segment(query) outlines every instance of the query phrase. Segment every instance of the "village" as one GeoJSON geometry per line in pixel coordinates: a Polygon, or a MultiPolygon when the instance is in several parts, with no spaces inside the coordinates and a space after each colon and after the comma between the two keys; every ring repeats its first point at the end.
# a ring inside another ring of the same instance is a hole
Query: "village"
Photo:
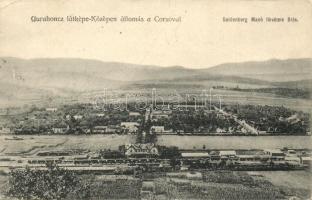
{"type": "Polygon", "coordinates": [[[131,102],[125,107],[116,107],[112,106],[96,105],[89,103],[84,103],[54,107],[42,107],[32,106],[26,111],[20,114],[9,114],[2,112],[2,116],[6,118],[5,123],[0,124],[0,134],[27,135],[38,134],[42,135],[51,134],[145,134],[202,135],[306,135],[310,135],[309,118],[309,114],[299,111],[294,111],[281,106],[262,106],[231,104],[227,104],[222,106],[217,104],[197,105],[195,101],[188,104],[182,104],[178,105],[168,102],[159,105],[155,102],[143,108],[138,107],[136,103],[131,102]]]}
{"type": "Polygon", "coordinates": [[[164,146],[157,144],[157,137],[164,135],[175,135],[179,136],[188,135],[228,136],[235,135],[253,136],[273,134],[292,134],[305,135],[309,134],[308,119],[308,114],[295,112],[283,107],[239,105],[224,105],[222,110],[221,105],[210,104],[206,106],[182,105],[177,110],[176,105],[159,106],[154,102],[144,110],[137,108],[135,103],[129,103],[126,109],[116,109],[116,107],[107,107],[89,104],[80,104],[41,108],[33,107],[23,115],[10,115],[11,126],[0,129],[7,136],[4,140],[23,140],[23,135],[79,135],[122,135],[134,135],[136,143],[120,145],[118,150],[106,149],[101,149],[97,151],[74,152],[70,151],[56,151],[37,152],[31,155],[13,157],[8,161],[14,161],[6,167],[23,167],[28,166],[45,168],[46,163],[53,163],[76,170],[88,171],[97,170],[105,172],[107,166],[110,166],[108,171],[115,171],[122,163],[126,170],[133,170],[140,166],[146,171],[150,170],[163,171],[199,169],[263,170],[293,170],[304,169],[310,166],[311,160],[311,153],[309,149],[290,149],[286,147],[282,149],[213,149],[205,145],[201,148],[186,149],[173,146],[164,146]],[[289,128],[279,130],[282,125],[289,128]],[[274,116],[270,115],[274,111],[274,116]],[[96,166],[101,168],[93,168],[96,166]]]}
{"type": "MultiPolygon", "coordinates": [[[[35,146],[28,151],[21,153],[6,153],[5,147],[0,154],[0,170],[3,177],[8,177],[14,174],[16,183],[28,185],[30,180],[38,180],[38,185],[42,180],[38,174],[54,174],[71,173],[72,178],[66,180],[80,179],[88,185],[92,185],[93,189],[86,189],[87,185],[75,187],[83,187],[83,195],[96,195],[90,191],[101,191],[105,197],[129,197],[147,199],[177,197],[183,193],[183,188],[190,190],[196,188],[200,190],[197,195],[201,198],[205,198],[212,194],[207,192],[207,188],[211,188],[211,182],[230,181],[235,191],[246,191],[242,194],[255,200],[255,192],[251,186],[256,184],[262,191],[259,197],[267,199],[283,196],[285,191],[272,186],[273,192],[266,192],[266,186],[271,183],[267,180],[258,179],[253,173],[278,172],[296,172],[310,173],[312,161],[312,150],[308,148],[276,148],[272,149],[248,148],[213,148],[205,144],[200,148],[180,148],[174,145],[162,145],[157,141],[161,136],[191,137],[234,137],[251,136],[255,137],[289,135],[295,137],[310,135],[310,128],[308,124],[309,114],[293,111],[284,107],[239,105],[223,105],[214,103],[205,105],[188,104],[176,105],[172,104],[158,105],[154,102],[143,109],[134,103],[128,103],[126,107],[85,104],[76,104],[53,107],[40,107],[32,106],[25,112],[16,114],[7,112],[5,123],[0,130],[7,143],[14,143],[32,141],[34,137],[53,136],[53,138],[74,137],[96,137],[109,136],[113,138],[119,136],[129,136],[135,140],[131,142],[119,141],[119,149],[103,148],[98,147],[95,151],[87,148],[58,148],[59,143],[54,146],[49,143],[48,148],[35,146]],[[28,172],[31,178],[26,180],[22,183],[17,180],[20,175],[28,172]],[[242,179],[247,180],[250,185],[243,188],[238,184],[242,179]],[[160,182],[173,189],[170,191],[161,186],[160,182]],[[109,188],[103,190],[102,184],[109,188]],[[96,177],[92,179],[85,176],[96,177]]],[[[21,190],[16,189],[17,194],[23,194],[21,190]]],[[[37,191],[38,186],[34,186],[33,191],[37,191]]],[[[229,193],[229,197],[237,193],[233,192],[229,193]]]]}

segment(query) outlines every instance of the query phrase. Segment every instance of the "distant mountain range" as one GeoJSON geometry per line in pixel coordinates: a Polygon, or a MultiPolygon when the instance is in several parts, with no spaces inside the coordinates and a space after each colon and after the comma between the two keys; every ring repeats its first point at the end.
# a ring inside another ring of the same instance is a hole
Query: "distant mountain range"
{"type": "Polygon", "coordinates": [[[178,86],[197,85],[205,87],[210,85],[243,85],[246,87],[287,87],[311,88],[312,78],[312,58],[302,59],[272,60],[257,62],[229,63],[202,69],[191,69],[179,66],[166,67],[141,65],[113,62],[104,62],[96,60],[64,58],[42,59],[22,59],[10,57],[1,57],[0,62],[0,100],[6,100],[40,98],[39,96],[68,96],[83,92],[100,90],[104,88],[125,88],[148,85],[170,85],[170,87],[178,86]]]}
{"type": "Polygon", "coordinates": [[[311,57],[306,59],[294,59],[280,60],[274,59],[265,61],[257,62],[230,63],[223,64],[212,67],[207,69],[203,69],[202,71],[214,74],[231,75],[252,78],[263,80],[272,81],[294,81],[308,79],[312,79],[312,61],[311,57]]]}

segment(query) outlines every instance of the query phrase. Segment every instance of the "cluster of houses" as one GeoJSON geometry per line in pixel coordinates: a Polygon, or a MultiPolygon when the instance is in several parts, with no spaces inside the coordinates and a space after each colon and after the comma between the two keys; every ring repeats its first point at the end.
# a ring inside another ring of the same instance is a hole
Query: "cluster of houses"
{"type": "Polygon", "coordinates": [[[138,131],[140,124],[137,122],[121,122],[120,125],[116,125],[100,126],[96,126],[91,129],[85,129],[86,134],[87,133],[92,133],[90,132],[97,134],[105,134],[118,133],[122,133],[122,132],[130,134],[136,134],[138,131]]]}
{"type": "Polygon", "coordinates": [[[171,111],[170,108],[164,108],[161,110],[155,110],[151,108],[153,107],[148,107],[146,110],[145,115],[145,119],[146,121],[150,119],[152,122],[156,122],[160,119],[169,119],[169,117],[172,113],[172,109],[171,111]]]}
{"type": "MultiPolygon", "coordinates": [[[[140,124],[137,122],[122,122],[118,125],[96,126],[92,127],[93,128],[83,127],[82,126],[81,131],[86,134],[113,134],[117,133],[118,134],[122,133],[131,134],[135,134],[138,132],[140,124]]],[[[67,125],[63,124],[52,128],[52,132],[55,134],[66,134],[70,129],[69,125],[67,125]]]]}
{"type": "MultiPolygon", "coordinates": [[[[75,127],[74,128],[76,132],[77,130],[82,133],[89,134],[115,134],[115,133],[119,134],[123,133],[124,134],[135,134],[138,132],[140,124],[139,121],[141,120],[135,120],[132,122],[133,121],[127,122],[122,122],[118,124],[110,125],[96,125],[94,126],[88,125],[89,126],[83,125],[75,127]]],[[[65,118],[67,122],[63,122],[53,126],[52,129],[52,133],[57,134],[64,134],[68,133],[71,129],[72,128],[66,123],[73,119],[78,122],[82,122],[85,118],[86,117],[80,114],[71,115],[67,114],[65,118]]],[[[141,114],[138,112],[128,112],[130,120],[131,118],[135,119],[140,118],[141,114]]],[[[91,113],[90,115],[94,117],[102,118],[107,116],[107,114],[105,113],[91,113]]],[[[45,110],[48,112],[56,112],[59,110],[56,108],[46,108],[45,110]]]]}
{"type": "MultiPolygon", "coordinates": [[[[81,129],[83,133],[90,134],[92,133],[97,134],[102,134],[121,133],[134,134],[138,133],[140,125],[140,123],[136,121],[132,122],[121,122],[120,124],[116,125],[102,125],[91,127],[93,128],[83,127],[81,129]]],[[[151,119],[152,122],[156,122],[161,119],[169,119],[170,114],[172,114],[172,110],[154,110],[150,108],[149,107],[146,111],[146,119],[151,119]]],[[[166,130],[164,126],[153,126],[150,128],[150,132],[153,132],[157,134],[168,134],[173,133],[172,129],[166,130]]],[[[56,134],[63,134],[67,133],[70,129],[68,125],[63,124],[52,128],[52,132],[56,134]]],[[[71,120],[69,119],[73,118],[78,121],[83,119],[82,115],[77,114],[72,116],[69,115],[65,116],[66,120],[71,120]]],[[[129,112],[129,117],[139,117],[142,115],[138,112],[129,112]]],[[[47,108],[46,110],[50,112],[56,112],[58,108],[47,108]]],[[[103,113],[96,113],[98,114],[93,114],[97,117],[103,117],[106,115],[103,113]]]]}
{"type": "MultiPolygon", "coordinates": [[[[178,121],[170,118],[176,114],[170,106],[164,107],[160,110],[153,109],[153,106],[146,108],[145,117],[141,112],[131,111],[126,114],[112,113],[107,113],[107,111],[99,110],[87,110],[86,115],[81,113],[78,107],[64,109],[53,107],[48,107],[41,109],[37,109],[36,112],[26,116],[22,116],[15,128],[10,129],[6,127],[0,127],[0,134],[8,134],[12,132],[20,134],[44,133],[46,132],[56,134],[76,133],[93,134],[137,134],[144,118],[147,122],[149,119],[152,125],[149,129],[149,132],[159,134],[200,134],[205,135],[209,134],[220,135],[231,135],[235,134],[240,135],[260,135],[271,134],[271,132],[265,131],[259,131],[256,129],[254,124],[238,118],[235,114],[233,119],[230,114],[220,109],[214,112],[219,120],[215,123],[207,124],[195,127],[195,126],[192,120],[188,125],[188,121],[183,120],[183,126],[174,122],[178,121]],[[92,123],[93,118],[99,119],[96,123],[92,123]],[[65,111],[73,114],[62,115],[65,111]],[[78,122],[76,123],[69,124],[70,122],[78,122]],[[222,120],[226,120],[225,124],[222,120]],[[110,118],[113,114],[115,116],[110,118]],[[47,111],[45,113],[41,111],[47,111]]],[[[297,123],[299,118],[296,114],[292,116],[281,120],[288,121],[292,123],[297,123]]],[[[203,110],[210,115],[211,110],[203,110]]],[[[147,127],[143,127],[144,131],[147,127]]]]}
{"type": "Polygon", "coordinates": [[[84,107],[85,112],[80,111],[80,107],[59,108],[57,107],[49,106],[44,108],[37,108],[30,112],[21,114],[16,117],[17,121],[7,126],[0,124],[0,134],[8,134],[12,133],[19,134],[60,134],[128,134],[136,134],[138,131],[144,117],[140,112],[130,111],[127,113],[118,113],[116,114],[101,110],[94,110],[91,108],[84,107]]]}
{"type": "Polygon", "coordinates": [[[152,122],[157,122],[158,120],[163,118],[164,119],[169,119],[169,117],[172,113],[172,111],[170,110],[153,110],[150,114],[150,118],[152,122]]]}

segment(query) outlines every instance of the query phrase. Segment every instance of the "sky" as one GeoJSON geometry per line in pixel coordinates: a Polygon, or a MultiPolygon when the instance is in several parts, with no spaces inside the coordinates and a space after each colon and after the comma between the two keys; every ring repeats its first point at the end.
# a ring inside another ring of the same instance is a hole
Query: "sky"
{"type": "Polygon", "coordinates": [[[182,66],[190,68],[205,68],[223,63],[232,62],[257,61],[272,59],[304,58],[312,57],[312,3],[307,0],[234,0],[230,1],[216,0],[209,1],[199,0],[149,0],[145,1],[141,0],[93,0],[87,1],[67,0],[0,0],[0,56],[8,56],[24,58],[47,58],[63,57],[96,59],[104,61],[110,61],[163,66],[182,66]],[[48,23],[40,22],[31,22],[31,16],[43,17],[48,16],[66,17],[73,16],[96,16],[117,17],[118,19],[122,16],[151,18],[153,22],[136,23],[132,22],[96,23],[52,22],[48,23]],[[299,22],[281,23],[274,22],[250,23],[251,17],[281,17],[296,17],[299,22]],[[158,23],[153,21],[154,16],[167,17],[181,17],[181,22],[165,23],[158,23]],[[235,22],[223,22],[223,17],[234,17],[248,18],[249,23],[235,22]]]}

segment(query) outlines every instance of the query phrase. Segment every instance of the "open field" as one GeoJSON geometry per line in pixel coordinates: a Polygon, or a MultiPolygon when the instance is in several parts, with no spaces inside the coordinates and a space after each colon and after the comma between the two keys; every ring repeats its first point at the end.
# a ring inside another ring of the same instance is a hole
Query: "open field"
{"type": "MultiPolygon", "coordinates": [[[[220,95],[222,100],[222,104],[243,104],[260,105],[283,106],[294,110],[307,112],[311,113],[312,103],[311,99],[284,97],[278,95],[266,93],[252,92],[235,91],[231,90],[227,90],[213,89],[212,92],[212,100],[215,105],[219,105],[219,99],[218,95],[220,95]]],[[[209,94],[209,88],[213,87],[213,85],[209,85],[201,88],[191,89],[185,88],[159,88],[155,87],[157,90],[157,94],[159,98],[157,99],[161,104],[161,100],[168,101],[172,98],[177,102],[177,94],[184,96],[185,94],[196,95],[198,103],[201,103],[202,94],[203,90],[206,90],[208,96],[209,94]]],[[[151,94],[152,88],[144,88],[146,89],[128,90],[124,90],[120,91],[120,94],[145,94],[143,99],[137,98],[137,101],[144,102],[148,99],[152,100],[146,96],[151,94]]],[[[209,100],[209,97],[206,98],[209,100]]],[[[88,101],[87,99],[84,100],[88,101]]]]}
{"type": "Polygon", "coordinates": [[[282,97],[277,95],[264,93],[252,92],[228,91],[230,90],[216,90],[215,93],[221,95],[223,103],[237,103],[241,104],[262,105],[282,106],[295,110],[307,112],[311,112],[312,104],[312,103],[311,99],[292,98],[282,97]]]}
{"type": "Polygon", "coordinates": [[[302,189],[306,189],[308,190],[312,188],[312,175],[311,171],[256,171],[258,172],[252,171],[254,172],[248,172],[248,174],[254,177],[260,177],[265,180],[269,181],[273,184],[277,186],[283,187],[294,188],[302,189]]]}
{"type": "MultiPolygon", "coordinates": [[[[278,95],[267,93],[239,91],[215,89],[211,92],[214,96],[212,100],[216,104],[220,103],[217,95],[220,95],[223,103],[262,105],[282,106],[292,109],[311,113],[312,103],[311,99],[284,97],[278,95]]],[[[181,95],[188,94],[200,95],[204,89],[206,90],[209,96],[209,89],[214,86],[219,85],[216,83],[209,83],[209,84],[194,88],[172,86],[173,87],[161,87],[156,85],[151,88],[146,87],[138,88],[115,89],[107,90],[108,94],[115,94],[114,99],[118,98],[119,102],[125,102],[125,95],[142,95],[142,97],[136,96],[135,100],[138,102],[146,102],[146,100],[151,101],[152,88],[157,88],[157,94],[160,98],[158,100],[170,101],[170,98],[177,97],[177,93],[181,95]]],[[[58,105],[80,103],[90,103],[94,102],[94,96],[103,96],[103,90],[98,90],[94,91],[90,90],[91,91],[82,92],[76,95],[72,95],[68,97],[63,96],[55,99],[51,103],[58,105]]],[[[13,103],[14,106],[23,105],[26,103],[44,106],[48,103],[46,99],[38,98],[25,99],[19,103],[13,103]]],[[[0,108],[6,108],[12,104],[12,102],[2,103],[0,98],[0,108]]],[[[263,85],[253,85],[252,87],[249,86],[245,88],[263,88],[263,85]]],[[[236,84],[231,85],[232,88],[238,85],[236,84]]],[[[130,102],[131,98],[127,101],[130,102]]]]}
{"type": "MultiPolygon", "coordinates": [[[[297,186],[300,184],[305,184],[311,176],[310,172],[304,171],[297,173],[296,172],[286,175],[290,172],[270,172],[263,176],[254,175],[259,172],[254,172],[254,174],[250,174],[247,172],[219,171],[208,171],[200,173],[196,172],[191,179],[192,172],[186,173],[184,172],[178,173],[174,176],[171,175],[170,178],[159,178],[154,181],[156,188],[156,199],[163,197],[159,199],[173,198],[171,199],[217,199],[215,200],[224,199],[257,199],[261,200],[268,199],[287,199],[295,196],[304,199],[309,198],[311,190],[312,189],[305,186],[297,186]],[[299,184],[281,185],[283,178],[278,182],[276,178],[285,175],[284,181],[292,182],[296,182],[299,184]]],[[[263,172],[264,175],[267,172],[263,172]]]]}
{"type": "MultiPolygon", "coordinates": [[[[312,104],[312,103],[311,99],[293,98],[282,97],[277,95],[273,94],[254,92],[243,92],[239,91],[223,90],[213,90],[211,95],[220,95],[222,100],[222,103],[239,104],[243,104],[244,105],[248,104],[255,105],[265,105],[278,106],[282,106],[295,110],[307,112],[311,112],[312,104]]],[[[217,96],[213,97],[215,104],[219,104],[219,100],[217,96]]],[[[209,90],[209,88],[206,89],[209,90]]]]}
{"type": "Polygon", "coordinates": [[[254,136],[256,137],[248,136],[188,136],[166,135],[160,135],[157,139],[157,145],[176,146],[180,149],[194,149],[194,147],[197,149],[202,149],[203,145],[205,145],[207,149],[269,149],[282,148],[286,147],[292,149],[297,149],[312,148],[312,136],[254,136]]]}
{"type": "MultiPolygon", "coordinates": [[[[312,103],[311,99],[293,98],[282,97],[274,94],[263,93],[253,92],[246,92],[227,90],[221,90],[215,89],[212,93],[212,101],[214,105],[219,105],[219,99],[218,95],[221,95],[222,104],[238,104],[247,105],[245,104],[258,105],[283,106],[297,111],[301,111],[311,113],[312,111],[312,103]]],[[[205,87],[201,89],[195,88],[197,89],[188,90],[184,88],[182,89],[170,88],[160,89],[156,87],[157,91],[157,97],[156,101],[159,103],[162,103],[162,101],[169,102],[174,101],[175,103],[179,99],[180,103],[186,100],[180,98],[188,94],[197,96],[197,101],[198,105],[203,104],[202,97],[202,93],[204,89],[207,91],[207,95],[209,95],[209,87],[205,87]]],[[[128,102],[147,103],[148,106],[152,101],[151,94],[153,89],[138,89],[136,90],[127,90],[115,91],[118,95],[118,100],[121,104],[126,102],[125,95],[141,95],[143,96],[137,96],[134,98],[130,98],[127,100],[128,102]]],[[[75,101],[72,99],[69,101],[65,101],[69,104],[74,103],[94,103],[94,98],[87,93],[83,94],[75,101]]],[[[100,96],[104,93],[101,91],[96,92],[92,94],[95,96],[100,96]]],[[[116,97],[111,97],[112,100],[116,99],[116,97]]],[[[209,100],[209,97],[206,98],[209,100]]]]}
{"type": "Polygon", "coordinates": [[[9,198],[4,196],[4,194],[6,191],[8,187],[9,176],[7,175],[0,174],[0,199],[2,200],[9,199],[9,198]]]}
{"type": "Polygon", "coordinates": [[[78,149],[94,151],[105,149],[117,150],[119,146],[127,143],[131,143],[135,142],[135,135],[76,135],[78,136],[70,135],[44,135],[40,136],[36,135],[29,136],[24,135],[19,137],[23,138],[23,140],[8,140],[4,139],[13,137],[8,135],[6,136],[0,136],[0,144],[2,144],[0,148],[0,154],[34,154],[41,150],[63,150],[78,149]]]}

